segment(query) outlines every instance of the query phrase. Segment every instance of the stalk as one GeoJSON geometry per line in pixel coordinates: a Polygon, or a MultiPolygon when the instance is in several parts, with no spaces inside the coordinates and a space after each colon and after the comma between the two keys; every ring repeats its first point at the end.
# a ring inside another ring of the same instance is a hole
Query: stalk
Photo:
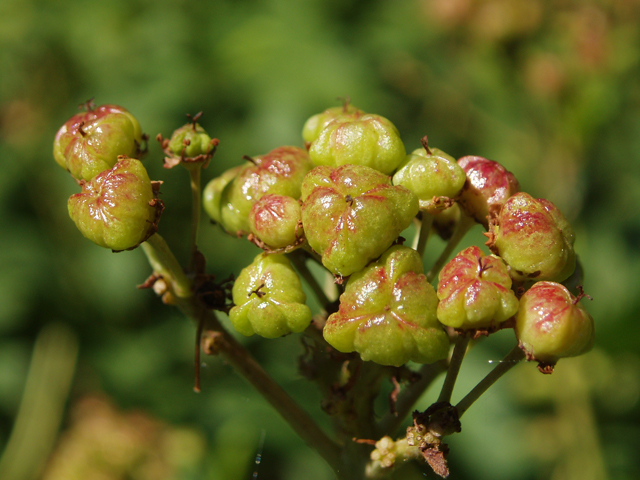
{"type": "Polygon", "coordinates": [[[455,407],[458,413],[459,419],[466,412],[468,408],[502,376],[520,361],[525,358],[524,352],[516,345],[490,373],[483,378],[455,407]]]}
{"type": "Polygon", "coordinates": [[[201,173],[202,167],[200,163],[199,163],[188,169],[190,176],[190,184],[192,196],[192,210],[191,219],[190,242],[190,258],[189,271],[193,273],[196,269],[197,255],[197,240],[201,211],[201,173]]]}
{"type": "Polygon", "coordinates": [[[175,296],[182,299],[190,298],[193,295],[191,283],[186,276],[181,266],[165,241],[157,232],[146,241],[142,243],[141,246],[154,272],[162,276],[175,296]]]}
{"type": "Polygon", "coordinates": [[[445,379],[437,402],[450,402],[455,383],[470,340],[470,338],[465,336],[458,336],[454,348],[445,379]]]}

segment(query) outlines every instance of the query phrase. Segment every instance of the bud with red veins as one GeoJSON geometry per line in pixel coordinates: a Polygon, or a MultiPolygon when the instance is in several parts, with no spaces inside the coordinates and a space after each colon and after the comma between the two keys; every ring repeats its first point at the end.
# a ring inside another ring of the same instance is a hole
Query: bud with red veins
{"type": "Polygon", "coordinates": [[[119,156],[138,157],[141,153],[140,146],[143,140],[140,126],[137,120],[125,108],[114,105],[104,105],[82,113],[75,115],[58,130],[54,142],[54,158],[58,164],[69,171],[73,177],[79,180],[90,180],[102,171],[112,168],[116,163],[119,156]]]}
{"type": "Polygon", "coordinates": [[[520,299],[520,306],[516,319],[515,331],[521,348],[526,354],[528,359],[540,362],[543,373],[550,373],[552,367],[560,358],[577,356],[587,352],[592,348],[594,341],[594,320],[579,302],[580,298],[573,296],[563,285],[553,282],[542,281],[534,284],[520,299]]]}
{"type": "Polygon", "coordinates": [[[494,252],[501,256],[509,266],[511,277],[518,281],[535,280],[543,280],[562,281],[569,277],[574,270],[576,259],[573,244],[575,239],[573,231],[566,219],[554,204],[544,199],[535,199],[526,193],[520,192],[513,196],[506,202],[492,227],[493,242],[490,246],[494,252]]]}
{"type": "Polygon", "coordinates": [[[221,194],[219,222],[230,234],[245,234],[250,232],[249,219],[249,214],[254,204],[263,196],[267,194],[274,194],[288,196],[296,199],[300,197],[303,178],[312,167],[307,151],[298,147],[288,146],[279,147],[264,155],[251,158],[251,162],[247,163],[233,180],[226,185],[221,194]]]}
{"type": "Polygon", "coordinates": [[[235,329],[240,333],[246,336],[257,334],[266,338],[274,338],[294,332],[302,332],[310,323],[312,318],[310,309],[305,305],[306,299],[298,276],[285,256],[280,254],[267,255],[259,254],[249,266],[243,269],[234,284],[232,291],[233,299],[235,306],[229,311],[229,317],[235,329]]]}
{"type": "Polygon", "coordinates": [[[379,260],[351,276],[340,299],[339,311],[329,317],[324,327],[323,334],[328,343],[341,352],[357,351],[364,360],[386,365],[400,366],[409,361],[421,363],[431,363],[447,357],[449,348],[449,338],[436,318],[437,298],[435,291],[423,273],[422,259],[416,251],[408,247],[397,245],[388,249],[379,260]]]}
{"type": "Polygon", "coordinates": [[[465,183],[466,177],[464,170],[459,166],[455,159],[438,149],[428,147],[426,135],[423,139],[423,148],[414,150],[400,165],[393,177],[393,185],[403,185],[417,195],[420,205],[420,209],[433,214],[437,213],[443,209],[438,202],[434,201],[434,197],[447,197],[452,198],[458,195],[465,183]]]}
{"type": "Polygon", "coordinates": [[[518,182],[514,175],[497,162],[476,156],[467,156],[459,159],[458,163],[466,173],[466,181],[458,200],[463,210],[486,228],[488,228],[488,221],[487,216],[498,212],[507,199],[520,190],[518,182]]]}
{"type": "Polygon", "coordinates": [[[347,102],[343,106],[330,108],[321,113],[314,115],[307,120],[303,128],[302,135],[306,145],[310,146],[313,141],[317,139],[323,129],[334,120],[347,121],[355,120],[366,113],[347,102]]]}
{"type": "Polygon", "coordinates": [[[309,154],[314,164],[336,167],[351,164],[366,166],[377,170],[385,174],[390,175],[406,157],[406,151],[397,129],[389,120],[378,115],[368,114],[361,115],[357,114],[351,114],[356,118],[337,118],[328,124],[311,144],[309,154]]]}
{"type": "Polygon", "coordinates": [[[401,232],[410,225],[419,208],[417,197],[405,187],[391,185],[390,177],[368,167],[356,165],[347,165],[337,168],[322,166],[316,167],[305,177],[302,189],[302,222],[309,245],[322,256],[322,264],[336,275],[347,276],[361,269],[391,246],[401,232]]]}
{"type": "Polygon", "coordinates": [[[437,294],[440,301],[437,310],[438,320],[445,325],[458,329],[488,329],[496,327],[501,323],[513,316],[518,310],[518,300],[511,289],[512,282],[505,264],[499,257],[492,255],[485,256],[478,246],[472,246],[461,252],[442,269],[439,275],[437,294]]]}
{"type": "Polygon", "coordinates": [[[264,196],[254,204],[249,215],[249,224],[251,232],[261,241],[269,247],[276,249],[283,248],[295,244],[303,235],[300,204],[295,198],[279,195],[269,194],[264,196]]]}
{"type": "Polygon", "coordinates": [[[128,250],[136,247],[157,231],[157,224],[162,207],[161,202],[155,199],[155,193],[145,168],[139,160],[123,157],[112,169],[104,171],[88,182],[83,183],[82,192],[71,196],[68,202],[69,215],[84,236],[100,246],[117,251],[128,250]]]}

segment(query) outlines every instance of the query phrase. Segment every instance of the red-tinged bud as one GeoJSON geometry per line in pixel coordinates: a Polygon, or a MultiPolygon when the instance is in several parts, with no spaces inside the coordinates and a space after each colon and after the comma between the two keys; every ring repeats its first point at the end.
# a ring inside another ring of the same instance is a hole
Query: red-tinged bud
{"type": "Polygon", "coordinates": [[[521,192],[512,196],[504,205],[492,227],[491,233],[493,238],[490,248],[504,259],[509,266],[511,277],[519,281],[534,280],[542,280],[563,281],[571,275],[575,268],[574,233],[565,217],[551,202],[543,199],[535,199],[526,193],[521,192]]]}
{"type": "Polygon", "coordinates": [[[301,207],[297,200],[287,196],[269,194],[264,196],[254,204],[249,215],[249,224],[251,232],[262,242],[272,249],[278,249],[293,245],[303,236],[301,217],[301,207]]]}
{"type": "Polygon", "coordinates": [[[467,156],[459,159],[458,163],[466,173],[466,181],[459,198],[459,202],[462,208],[479,223],[488,228],[488,216],[499,211],[508,198],[519,191],[519,184],[514,175],[497,162],[476,156],[467,156]]]}
{"type": "Polygon", "coordinates": [[[143,153],[140,149],[143,138],[138,121],[124,108],[114,105],[104,105],[88,111],[75,115],[60,128],[56,135],[54,143],[54,157],[57,163],[67,170],[78,180],[90,180],[102,171],[112,168],[118,160],[118,156],[138,157],[143,153]]]}
{"type": "Polygon", "coordinates": [[[400,366],[409,361],[421,363],[432,363],[447,356],[449,348],[449,339],[436,317],[437,297],[433,287],[427,281],[423,271],[422,260],[416,251],[408,247],[397,245],[388,249],[378,260],[351,276],[341,297],[339,310],[328,318],[323,331],[325,340],[340,352],[357,351],[364,360],[386,365],[400,366]]]}
{"type": "Polygon", "coordinates": [[[83,235],[100,246],[117,251],[133,249],[156,232],[160,214],[162,210],[162,202],[156,199],[154,188],[143,165],[139,160],[123,157],[112,168],[99,174],[90,181],[83,184],[81,193],[73,195],[69,198],[68,205],[69,214],[83,235]]]}
{"type": "Polygon", "coordinates": [[[526,354],[528,359],[537,361],[541,364],[540,368],[543,373],[550,373],[552,367],[560,358],[577,356],[587,352],[592,348],[595,336],[593,319],[579,302],[579,298],[572,295],[563,285],[553,282],[542,281],[534,284],[520,299],[520,305],[516,319],[515,331],[521,348],[526,354]]]}
{"type": "Polygon", "coordinates": [[[513,316],[518,311],[518,301],[511,288],[512,282],[505,264],[499,257],[492,255],[485,256],[478,247],[472,246],[461,252],[440,271],[437,293],[440,300],[437,311],[438,320],[445,325],[462,330],[475,329],[491,329],[513,316]]]}
{"type": "Polygon", "coordinates": [[[338,168],[323,166],[316,167],[305,177],[302,189],[302,220],[308,244],[322,256],[322,264],[336,275],[347,276],[361,269],[391,246],[401,232],[408,227],[419,209],[417,197],[409,190],[401,186],[392,186],[390,177],[374,169],[358,165],[346,165],[338,168]]]}
{"type": "Polygon", "coordinates": [[[220,208],[219,223],[231,234],[244,234],[249,233],[249,214],[254,204],[263,196],[267,194],[285,195],[296,199],[300,197],[303,178],[312,167],[308,154],[305,150],[298,147],[284,146],[275,149],[267,154],[251,158],[234,179],[224,188],[219,204],[220,208]]]}

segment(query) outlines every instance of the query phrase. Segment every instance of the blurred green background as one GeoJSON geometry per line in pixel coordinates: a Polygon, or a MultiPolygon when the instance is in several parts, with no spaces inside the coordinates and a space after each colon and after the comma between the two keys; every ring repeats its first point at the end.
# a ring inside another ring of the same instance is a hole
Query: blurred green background
{"type": "MultiPolygon", "coordinates": [[[[640,0],[212,0],[115,0],[107,2],[4,0],[0,4],[0,438],[2,480],[147,479],[331,479],[331,471],[230,368],[215,358],[206,358],[202,394],[192,393],[194,327],[173,309],[162,305],[150,290],[136,290],[150,272],[141,251],[113,254],[84,240],[66,214],[66,200],[78,187],[51,158],[54,133],[87,99],[123,105],[136,116],[147,133],[168,135],[186,121],[185,114],[205,111],[201,124],[222,143],[204,178],[212,178],[248,155],[257,155],[283,144],[300,145],[304,119],[350,96],[355,106],[388,117],[399,129],[409,151],[420,146],[421,137],[457,158],[471,153],[500,161],[519,178],[523,190],[555,202],[572,222],[577,234],[576,248],[586,269],[585,288],[594,301],[583,301],[596,320],[597,344],[592,354],[561,362],[553,376],[539,376],[532,365],[520,365],[486,394],[465,416],[462,433],[451,438],[450,463],[454,479],[640,479],[640,294],[640,0]]],[[[160,146],[152,141],[146,164],[152,178],[162,181],[166,207],[159,231],[185,261],[189,209],[188,176],[181,169],[163,170],[160,146]]],[[[272,341],[242,340],[286,389],[323,423],[319,395],[295,370],[301,344],[294,336],[272,341]]],[[[231,239],[203,220],[201,239],[211,272],[222,278],[239,271],[257,251],[249,242],[231,239]]],[[[513,335],[504,331],[474,348],[464,363],[454,400],[475,384],[510,347],[513,335]]],[[[473,229],[466,242],[484,242],[479,230],[473,229]]],[[[430,391],[419,405],[426,407],[437,394],[430,391]]],[[[425,467],[403,477],[424,478],[425,467]]]]}

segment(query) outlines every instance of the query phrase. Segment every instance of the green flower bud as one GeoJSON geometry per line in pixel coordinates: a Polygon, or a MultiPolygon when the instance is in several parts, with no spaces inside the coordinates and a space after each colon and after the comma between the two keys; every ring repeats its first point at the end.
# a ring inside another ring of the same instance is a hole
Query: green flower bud
{"type": "Polygon", "coordinates": [[[294,244],[303,234],[301,226],[301,208],[299,202],[291,197],[279,195],[267,194],[255,203],[249,214],[249,224],[251,232],[260,240],[273,249],[283,248],[294,244]]]}
{"type": "Polygon", "coordinates": [[[496,222],[492,227],[493,239],[492,250],[503,258],[509,266],[511,277],[519,281],[532,280],[543,280],[562,281],[570,276],[575,267],[574,233],[566,219],[553,203],[543,199],[534,199],[523,191],[509,198],[501,210],[496,222]]]}
{"type": "Polygon", "coordinates": [[[244,166],[237,166],[227,170],[221,175],[208,182],[203,191],[203,206],[207,214],[217,223],[222,223],[221,207],[221,203],[225,187],[243,170],[244,166]]]}
{"type": "Polygon", "coordinates": [[[497,162],[476,156],[467,156],[459,159],[458,163],[465,171],[467,179],[458,200],[462,208],[479,223],[488,228],[488,216],[492,213],[497,213],[509,197],[519,191],[519,184],[514,175],[497,162]]]}
{"type": "Polygon", "coordinates": [[[346,165],[336,168],[325,166],[316,167],[305,177],[302,189],[302,220],[308,243],[317,252],[321,254],[323,265],[335,274],[343,276],[349,275],[361,269],[370,261],[376,258],[390,246],[404,229],[408,227],[419,209],[417,197],[403,186],[392,186],[390,177],[368,167],[356,165],[346,165]]]}
{"type": "Polygon", "coordinates": [[[113,105],[104,105],[91,110],[75,115],[60,128],[55,136],[53,155],[58,164],[69,171],[73,177],[79,180],[90,180],[101,172],[112,168],[118,160],[118,156],[138,157],[141,152],[140,146],[143,139],[139,123],[126,109],[113,105]]]}
{"type": "Polygon", "coordinates": [[[307,152],[303,149],[291,146],[285,146],[274,149],[267,154],[253,158],[251,162],[247,163],[237,176],[224,188],[220,202],[220,223],[229,233],[236,234],[248,233],[250,229],[248,217],[252,207],[261,197],[267,194],[274,194],[288,196],[296,199],[300,197],[303,178],[312,167],[307,152]]]}
{"type": "Polygon", "coordinates": [[[139,160],[123,157],[111,169],[104,171],[82,186],[82,192],[71,196],[68,202],[69,215],[84,236],[100,246],[117,251],[135,248],[157,230],[157,224],[161,210],[161,202],[155,200],[153,187],[145,168],[139,160]]]}
{"type": "Polygon", "coordinates": [[[518,309],[518,300],[511,289],[512,282],[505,264],[499,257],[492,255],[485,256],[477,246],[472,246],[461,252],[440,271],[437,293],[440,300],[437,310],[438,320],[445,325],[459,329],[485,329],[497,326],[514,315],[518,309]]]}
{"type": "Polygon", "coordinates": [[[336,167],[351,164],[366,166],[390,175],[404,159],[406,155],[405,147],[395,126],[387,119],[378,115],[366,114],[360,116],[356,115],[356,119],[347,119],[337,118],[326,126],[310,146],[309,154],[314,164],[336,167]]]}
{"type": "Polygon", "coordinates": [[[358,351],[363,360],[370,360],[383,365],[399,366],[411,361],[422,363],[432,363],[448,356],[449,338],[436,319],[437,297],[432,286],[427,282],[419,254],[411,248],[398,245],[387,250],[378,261],[351,276],[341,297],[339,311],[329,317],[323,330],[325,340],[340,352],[358,351]]]}
{"type": "Polygon", "coordinates": [[[561,358],[580,355],[590,350],[594,342],[594,320],[579,302],[579,298],[574,297],[563,285],[553,282],[542,281],[534,284],[520,299],[520,307],[517,314],[515,330],[520,346],[525,352],[529,360],[535,360],[544,364],[553,365],[561,358]]]}
{"type": "Polygon", "coordinates": [[[321,113],[311,116],[305,123],[302,133],[303,138],[306,144],[309,145],[319,136],[321,131],[330,123],[337,119],[342,121],[354,120],[365,114],[364,112],[346,101],[343,106],[330,108],[321,113]]]}
{"type": "Polygon", "coordinates": [[[214,146],[211,138],[199,124],[193,122],[184,125],[174,131],[168,145],[169,150],[174,156],[183,157],[194,158],[202,155],[206,156],[213,150],[214,146]]]}
{"type": "Polygon", "coordinates": [[[306,299],[298,276],[285,256],[277,254],[269,255],[259,254],[249,266],[242,270],[234,284],[232,291],[235,306],[230,310],[229,317],[235,329],[242,334],[246,336],[257,334],[266,338],[274,338],[294,332],[301,332],[311,323],[311,310],[305,305],[306,299]]]}
{"type": "Polygon", "coordinates": [[[434,197],[456,197],[465,184],[466,176],[464,171],[458,164],[455,159],[438,149],[430,149],[426,142],[426,136],[423,140],[424,148],[415,150],[402,162],[393,177],[393,184],[403,186],[415,193],[419,200],[421,209],[431,213],[436,213],[443,209],[434,201],[434,197]]]}

